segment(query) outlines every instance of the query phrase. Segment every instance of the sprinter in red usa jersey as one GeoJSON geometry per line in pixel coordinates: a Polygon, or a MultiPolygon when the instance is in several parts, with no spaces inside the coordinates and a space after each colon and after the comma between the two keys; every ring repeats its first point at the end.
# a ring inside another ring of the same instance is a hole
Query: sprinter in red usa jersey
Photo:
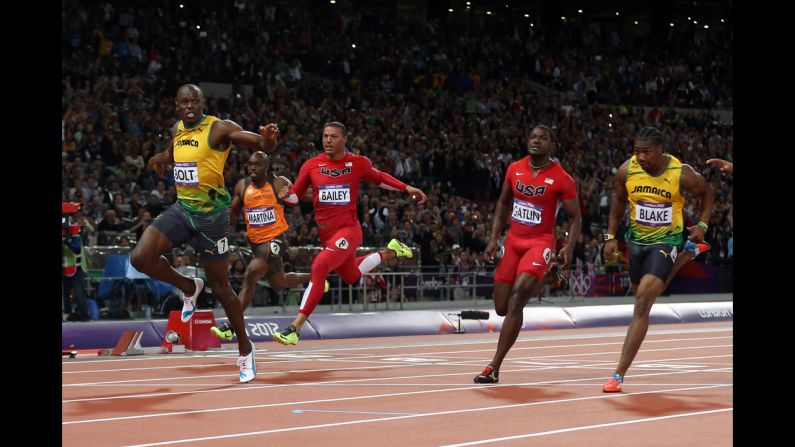
{"type": "Polygon", "coordinates": [[[475,383],[497,383],[500,365],[517,338],[523,322],[523,309],[531,297],[538,292],[554,254],[555,242],[554,231],[558,206],[561,201],[569,223],[569,233],[566,245],[558,256],[562,259],[562,270],[567,270],[572,262],[574,248],[581,230],[581,218],[575,183],[569,174],[556,162],[551,159],[551,153],[555,147],[555,136],[552,129],[544,125],[537,125],[532,129],[528,141],[528,156],[513,163],[508,167],[501,194],[496,207],[490,240],[484,252],[484,258],[493,261],[498,249],[498,241],[506,221],[510,219],[508,232],[504,245],[504,255],[500,260],[494,274],[494,302],[496,314],[505,316],[500,333],[497,350],[491,362],[482,373],[474,378],[475,383]]]}
{"type": "Polygon", "coordinates": [[[396,239],[391,240],[385,249],[360,257],[355,256],[356,249],[362,244],[362,230],[357,215],[357,204],[360,182],[375,184],[384,189],[408,192],[419,203],[425,202],[426,197],[423,191],[408,185],[389,175],[374,168],[368,157],[346,153],[347,131],[344,125],[337,121],[324,124],[323,133],[324,152],[308,160],[302,165],[294,185],[288,191],[285,187],[279,192],[286,204],[296,204],[311,185],[315,219],[323,248],[314,259],[311,268],[311,279],[303,295],[298,314],[292,324],[274,335],[274,340],[292,346],[298,342],[300,329],[320,300],[324,292],[323,285],[329,273],[334,270],[347,284],[354,284],[365,273],[371,270],[384,261],[398,256],[409,257],[413,256],[411,249],[396,239]]]}

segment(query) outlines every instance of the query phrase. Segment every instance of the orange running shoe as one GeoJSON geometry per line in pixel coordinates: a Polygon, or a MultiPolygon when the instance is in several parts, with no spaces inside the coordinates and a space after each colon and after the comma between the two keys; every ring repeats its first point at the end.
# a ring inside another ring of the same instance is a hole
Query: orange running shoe
{"type": "Polygon", "coordinates": [[[705,243],[695,243],[689,240],[684,244],[684,251],[689,251],[693,253],[695,258],[700,255],[700,254],[710,250],[712,245],[705,243]]]}
{"type": "Polygon", "coordinates": [[[623,377],[616,372],[611,375],[608,380],[603,386],[603,392],[607,393],[620,392],[622,391],[623,377]]]}

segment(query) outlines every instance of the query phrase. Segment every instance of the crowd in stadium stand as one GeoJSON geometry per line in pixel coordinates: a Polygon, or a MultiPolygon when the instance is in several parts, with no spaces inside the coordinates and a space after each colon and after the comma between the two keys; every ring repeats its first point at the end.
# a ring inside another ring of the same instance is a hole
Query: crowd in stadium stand
{"type": "MultiPolygon", "coordinates": [[[[185,83],[220,82],[234,85],[230,97],[208,97],[206,113],[235,121],[248,131],[275,121],[283,132],[271,162],[281,175],[294,179],[302,162],[318,153],[323,122],[334,120],[348,125],[350,151],[368,156],[377,168],[423,189],[430,199],[423,206],[405,201],[406,196],[372,187],[363,188],[359,206],[365,245],[381,246],[395,236],[420,248],[422,265],[445,270],[465,270],[483,267],[482,253],[491,229],[491,216],[508,164],[526,155],[526,138],[533,124],[544,123],[554,128],[559,141],[556,156],[577,182],[583,218],[583,237],[574,254],[583,261],[602,264],[601,249],[616,168],[631,155],[633,134],[644,124],[659,126],[667,138],[667,150],[704,175],[716,190],[716,205],[706,238],[714,247],[707,255],[709,262],[721,263],[730,258],[732,247],[732,178],[705,165],[706,158],[733,158],[733,127],[707,111],[677,112],[671,107],[732,108],[731,39],[705,38],[697,46],[684,30],[672,29],[668,40],[632,39],[613,33],[600,35],[571,23],[550,35],[535,34],[525,23],[493,23],[480,18],[471,25],[419,23],[378,11],[338,14],[325,7],[313,10],[267,5],[236,7],[233,3],[219,4],[210,12],[150,2],[119,4],[67,1],[63,10],[63,201],[82,201],[81,221],[87,245],[134,244],[148,225],[176,199],[173,177],[162,179],[144,168],[148,159],[170,142],[169,130],[176,120],[173,100],[178,87],[185,83]],[[531,87],[530,80],[564,93],[552,96],[531,87]]],[[[290,245],[318,244],[309,203],[288,211],[290,245]]],[[[233,148],[224,173],[230,192],[244,173],[248,151],[233,148]]],[[[699,204],[688,199],[685,214],[693,216],[699,204]]],[[[308,260],[291,260],[299,269],[308,267],[308,260]]],[[[562,243],[566,228],[557,228],[562,243]]]]}

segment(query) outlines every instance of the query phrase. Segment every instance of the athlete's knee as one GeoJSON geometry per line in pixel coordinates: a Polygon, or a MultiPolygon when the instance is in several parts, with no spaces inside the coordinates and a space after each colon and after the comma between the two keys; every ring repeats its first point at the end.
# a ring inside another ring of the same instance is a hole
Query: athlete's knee
{"type": "Polygon", "coordinates": [[[147,256],[145,250],[138,248],[141,246],[137,246],[133,251],[130,258],[130,262],[133,267],[140,272],[147,273],[150,269],[150,265],[152,262],[151,256],[147,256]]]}
{"type": "Polygon", "coordinates": [[[357,284],[363,275],[357,268],[355,271],[341,271],[338,268],[337,273],[345,284],[352,285],[357,284]]]}
{"type": "Polygon", "coordinates": [[[331,270],[331,256],[324,256],[325,253],[321,252],[321,254],[316,257],[311,266],[311,274],[319,274],[324,277],[328,275],[331,270]]]}
{"type": "Polygon", "coordinates": [[[508,302],[510,298],[511,292],[511,285],[506,283],[499,282],[495,282],[495,286],[493,294],[493,298],[495,309],[498,316],[506,316],[508,309],[508,302]]]}
{"type": "Polygon", "coordinates": [[[286,282],[284,279],[280,278],[276,275],[274,275],[268,278],[268,282],[272,290],[277,294],[283,291],[286,287],[286,282]]]}
{"type": "Polygon", "coordinates": [[[234,296],[234,291],[228,281],[223,281],[215,279],[210,279],[208,278],[205,282],[205,286],[212,290],[213,294],[219,298],[223,299],[227,297],[234,296]]]}
{"type": "Polygon", "coordinates": [[[535,291],[538,280],[534,277],[531,279],[518,282],[512,290],[508,306],[508,312],[510,313],[523,312],[523,309],[529,300],[534,291],[535,291]]]}
{"type": "Polygon", "coordinates": [[[636,298],[635,302],[634,311],[634,316],[639,317],[648,317],[650,313],[652,307],[656,299],[656,295],[640,293],[636,298]]]}
{"type": "Polygon", "coordinates": [[[518,289],[518,288],[513,290],[507,304],[506,309],[506,314],[514,314],[523,312],[523,309],[529,300],[529,294],[523,293],[522,289],[518,289]]]}

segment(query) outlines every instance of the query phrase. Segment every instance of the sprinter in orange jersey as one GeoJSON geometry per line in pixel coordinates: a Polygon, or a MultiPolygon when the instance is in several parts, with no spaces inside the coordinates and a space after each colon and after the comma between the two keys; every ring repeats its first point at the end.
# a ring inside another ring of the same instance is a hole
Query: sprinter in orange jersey
{"type": "MultiPolygon", "coordinates": [[[[309,282],[310,273],[285,273],[283,269],[283,259],[288,247],[284,233],[290,228],[285,218],[282,200],[278,198],[278,191],[284,187],[289,188],[293,184],[284,176],[274,176],[270,170],[270,157],[262,151],[256,151],[249,157],[248,166],[249,177],[241,179],[235,186],[230,211],[230,225],[234,227],[242,207],[253,257],[244,274],[243,285],[239,295],[242,311],[246,310],[252,301],[257,281],[264,275],[271,286],[277,293],[285,289],[309,282]]],[[[211,329],[213,334],[225,341],[231,341],[234,333],[228,323],[211,329]]]]}

